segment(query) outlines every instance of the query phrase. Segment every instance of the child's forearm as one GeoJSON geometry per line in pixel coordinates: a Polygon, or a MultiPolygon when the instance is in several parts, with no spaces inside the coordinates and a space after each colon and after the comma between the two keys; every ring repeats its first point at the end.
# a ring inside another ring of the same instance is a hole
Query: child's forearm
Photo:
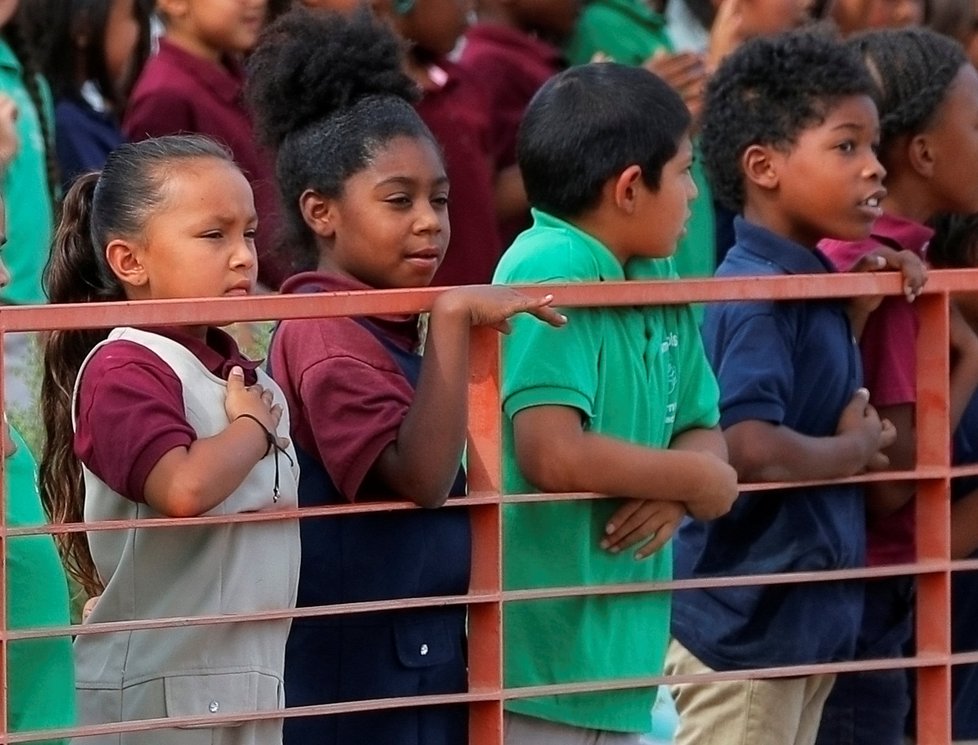
{"type": "Polygon", "coordinates": [[[467,395],[470,321],[465,310],[439,304],[430,317],[427,343],[414,399],[398,431],[397,439],[381,453],[374,467],[375,472],[387,487],[400,496],[424,507],[437,507],[444,503],[458,471],[465,442],[467,414],[467,395]]]}
{"type": "Polygon", "coordinates": [[[543,406],[522,410],[514,420],[514,436],[519,465],[526,478],[539,489],[550,492],[593,492],[614,496],[648,500],[680,502],[696,517],[707,519],[721,515],[728,511],[737,494],[736,475],[727,464],[712,454],[683,449],[671,450],[646,447],[583,430],[577,410],[559,406],[543,406]]]}
{"type": "MultiPolygon", "coordinates": [[[[264,456],[269,446],[263,430],[256,422],[244,418],[232,421],[224,431],[212,437],[195,440],[189,448],[179,447],[166,452],[148,474],[144,487],[144,499],[149,506],[162,514],[172,517],[190,517],[203,514],[221,503],[242,484],[254,467],[264,456]]],[[[269,484],[270,494],[274,485],[269,484]]]]}
{"type": "Polygon", "coordinates": [[[731,463],[737,471],[741,481],[750,483],[767,482],[786,482],[827,479],[851,476],[860,471],[866,463],[867,456],[858,438],[845,433],[823,437],[806,436],[786,426],[755,420],[748,420],[732,426],[724,431],[731,463]]]}
{"type": "Polygon", "coordinates": [[[709,453],[724,461],[728,461],[728,452],[726,442],[722,432],[717,426],[712,428],[695,428],[687,430],[675,436],[670,443],[670,448],[709,453]]]}

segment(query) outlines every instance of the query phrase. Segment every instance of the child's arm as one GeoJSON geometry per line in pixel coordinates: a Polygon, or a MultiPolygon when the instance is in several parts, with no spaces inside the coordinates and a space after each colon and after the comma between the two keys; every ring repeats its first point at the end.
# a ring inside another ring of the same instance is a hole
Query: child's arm
{"type": "MultiPolygon", "coordinates": [[[[267,453],[270,446],[265,431],[274,433],[281,417],[281,406],[272,404],[272,394],[258,385],[246,387],[241,369],[234,367],[228,379],[225,407],[230,423],[224,430],[212,437],[197,439],[188,447],[176,447],[165,453],[150,471],[145,481],[144,496],[146,503],[158,512],[171,517],[188,517],[203,514],[219,504],[238,488],[254,467],[267,453]]],[[[288,439],[279,437],[277,441],[279,447],[287,447],[288,439]]]]}
{"type": "Polygon", "coordinates": [[[440,295],[432,307],[424,356],[415,396],[398,431],[396,441],[384,448],[371,470],[391,491],[424,507],[437,507],[445,502],[459,467],[466,437],[470,329],[474,326],[491,326],[505,333],[509,327],[507,319],[517,313],[529,313],[555,326],[564,324],[567,320],[550,306],[552,295],[534,299],[508,287],[496,286],[455,288],[440,295]]]}
{"type": "Polygon", "coordinates": [[[513,417],[515,452],[520,470],[535,487],[546,492],[591,492],[634,499],[675,503],[698,519],[711,519],[727,513],[737,495],[736,474],[730,466],[712,454],[682,449],[661,449],[646,447],[583,430],[580,412],[570,407],[553,405],[524,408],[513,417]]]}
{"type": "MultiPolygon", "coordinates": [[[[903,291],[907,302],[913,302],[920,293],[927,280],[927,269],[922,260],[911,251],[894,249],[886,246],[879,246],[861,257],[849,271],[856,272],[899,270],[903,276],[903,291]]],[[[878,308],[882,300],[882,296],[866,296],[852,299],[847,308],[854,335],[859,340],[870,314],[878,308]]]]}
{"type": "Polygon", "coordinates": [[[783,482],[827,479],[851,476],[866,469],[877,470],[886,467],[887,460],[880,451],[894,443],[896,432],[891,422],[882,419],[869,403],[868,391],[859,389],[841,414],[835,436],[813,437],[802,434],[786,426],[758,420],[746,420],[733,425],[724,431],[731,462],[743,482],[783,482]]]}
{"type": "Polygon", "coordinates": [[[978,490],[974,490],[951,504],[951,514],[950,559],[962,559],[967,558],[978,549],[978,490]]]}
{"type": "MultiPolygon", "coordinates": [[[[624,502],[611,517],[605,527],[605,537],[601,543],[602,548],[617,553],[638,544],[642,544],[635,554],[635,559],[642,559],[659,550],[673,535],[687,513],[683,505],[677,502],[630,499],[624,502]]],[[[693,428],[676,435],[670,444],[670,449],[686,450],[711,454],[723,461],[727,461],[727,448],[722,432],[716,428],[693,428]]]]}
{"type": "MultiPolygon", "coordinates": [[[[951,431],[957,429],[966,408],[978,385],[978,338],[953,302],[950,306],[950,343],[952,354],[952,364],[949,385],[949,414],[951,431]]],[[[914,404],[908,403],[880,408],[880,415],[889,418],[897,429],[897,440],[886,450],[890,470],[912,470],[916,463],[916,433],[914,404]]],[[[916,488],[914,482],[876,482],[867,486],[867,508],[873,516],[884,517],[903,507],[915,494],[916,488]]]]}

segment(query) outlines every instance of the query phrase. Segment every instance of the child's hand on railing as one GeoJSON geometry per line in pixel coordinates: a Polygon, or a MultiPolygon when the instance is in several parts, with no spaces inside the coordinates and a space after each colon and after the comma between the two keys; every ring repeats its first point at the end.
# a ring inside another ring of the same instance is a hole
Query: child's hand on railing
{"type": "Polygon", "coordinates": [[[489,326],[503,333],[508,333],[510,329],[509,318],[519,313],[528,313],[556,327],[564,325],[568,319],[552,307],[553,295],[548,294],[536,299],[510,287],[495,285],[480,285],[455,288],[445,292],[437,298],[432,308],[432,320],[442,314],[464,314],[470,326],[489,326]]]}

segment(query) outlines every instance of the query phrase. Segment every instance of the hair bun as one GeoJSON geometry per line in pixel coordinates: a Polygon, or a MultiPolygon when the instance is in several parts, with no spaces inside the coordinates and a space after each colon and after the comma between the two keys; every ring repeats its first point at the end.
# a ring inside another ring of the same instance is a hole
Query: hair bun
{"type": "Polygon", "coordinates": [[[391,95],[413,102],[421,95],[418,87],[402,70],[403,47],[394,32],[363,7],[349,16],[326,11],[296,7],[281,16],[262,33],[257,46],[248,61],[247,100],[252,110],[257,133],[265,144],[277,148],[287,135],[347,107],[368,96],[391,95]]]}

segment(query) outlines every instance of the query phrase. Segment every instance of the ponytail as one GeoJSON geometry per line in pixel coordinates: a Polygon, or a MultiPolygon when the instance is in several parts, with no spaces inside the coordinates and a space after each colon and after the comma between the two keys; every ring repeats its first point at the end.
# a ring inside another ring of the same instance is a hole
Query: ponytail
{"type": "MultiPolygon", "coordinates": [[[[44,367],[41,390],[41,407],[46,436],[39,468],[41,500],[50,520],[55,523],[83,522],[84,488],[81,464],[74,454],[72,408],[74,386],[82,364],[93,348],[107,336],[107,329],[73,329],[48,332],[43,339],[44,367]]],[[[96,172],[79,177],[66,196],[50,259],[45,271],[45,288],[52,303],[64,303],[120,300],[125,298],[122,287],[108,268],[92,237],[91,218],[95,188],[99,177],[96,172]]],[[[84,532],[59,534],[56,539],[69,575],[79,583],[88,596],[98,595],[102,589],[84,532]]]]}

